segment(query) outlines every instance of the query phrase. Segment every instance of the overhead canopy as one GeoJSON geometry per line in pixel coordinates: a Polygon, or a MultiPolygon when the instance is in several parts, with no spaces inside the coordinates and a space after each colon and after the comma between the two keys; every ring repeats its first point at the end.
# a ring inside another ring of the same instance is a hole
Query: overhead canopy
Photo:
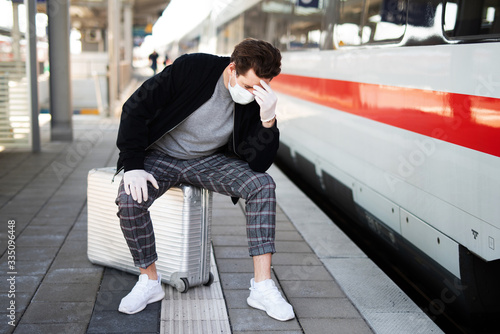
{"type": "MultiPolygon", "coordinates": [[[[93,29],[107,29],[108,25],[107,18],[108,0],[70,0],[70,15],[71,25],[80,29],[93,29]]],[[[149,24],[154,24],[171,1],[169,0],[121,0],[123,5],[130,4],[133,9],[133,27],[145,27],[149,24]]],[[[38,12],[46,12],[46,6],[44,2],[38,2],[38,12]]]]}

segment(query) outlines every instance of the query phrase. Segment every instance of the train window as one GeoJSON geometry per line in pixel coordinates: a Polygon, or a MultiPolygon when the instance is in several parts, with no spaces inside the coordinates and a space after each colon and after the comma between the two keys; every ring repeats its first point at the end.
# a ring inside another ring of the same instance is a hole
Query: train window
{"type": "Polygon", "coordinates": [[[252,37],[266,40],[279,47],[281,51],[290,50],[317,49],[320,47],[321,27],[325,10],[324,9],[324,4],[326,0],[264,0],[245,11],[243,15],[243,35],[246,37],[252,37]]]}
{"type": "Polygon", "coordinates": [[[287,50],[289,46],[288,40],[293,40],[289,37],[290,31],[289,26],[292,19],[293,7],[293,0],[265,0],[248,9],[244,14],[244,36],[263,39],[273,44],[283,51],[287,50]]]}
{"type": "Polygon", "coordinates": [[[406,25],[406,0],[372,0],[370,1],[366,1],[366,6],[364,18],[364,23],[362,31],[362,43],[368,43],[390,41],[401,39],[404,33],[406,25]]]}
{"type": "Polygon", "coordinates": [[[457,0],[453,1],[444,1],[443,28],[445,36],[451,39],[473,39],[493,37],[500,38],[500,0],[457,0]]]}
{"type": "Polygon", "coordinates": [[[318,49],[320,44],[321,28],[324,13],[323,9],[323,0],[298,0],[294,2],[292,18],[289,25],[289,29],[287,34],[283,36],[287,45],[287,49],[291,50],[296,49],[318,49]]]}
{"type": "Polygon", "coordinates": [[[407,12],[407,0],[341,0],[338,4],[339,18],[338,23],[335,28],[335,36],[338,46],[370,44],[384,42],[400,40],[403,36],[406,28],[407,12]]]}
{"type": "Polygon", "coordinates": [[[348,45],[349,46],[361,44],[361,25],[363,14],[364,4],[364,0],[341,0],[339,4],[339,18],[338,23],[335,28],[335,33],[338,44],[340,46],[348,45]]]}

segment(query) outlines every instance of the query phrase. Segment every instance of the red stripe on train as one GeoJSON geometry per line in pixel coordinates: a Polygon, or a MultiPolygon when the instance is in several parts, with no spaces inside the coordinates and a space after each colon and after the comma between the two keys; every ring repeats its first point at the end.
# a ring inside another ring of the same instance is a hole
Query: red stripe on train
{"type": "Polygon", "coordinates": [[[500,99],[427,90],[326,79],[285,74],[281,74],[272,81],[273,89],[280,92],[386,124],[407,130],[500,157],[500,99]]]}

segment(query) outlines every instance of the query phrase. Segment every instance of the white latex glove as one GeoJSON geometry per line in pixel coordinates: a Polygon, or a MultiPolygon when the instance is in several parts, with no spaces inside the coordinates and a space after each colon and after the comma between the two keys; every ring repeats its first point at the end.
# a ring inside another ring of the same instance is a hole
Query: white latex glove
{"type": "Polygon", "coordinates": [[[147,201],[148,195],[147,181],[151,182],[151,183],[156,189],[160,189],[157,182],[153,175],[141,169],[136,169],[125,172],[123,178],[125,191],[127,195],[132,195],[132,198],[139,203],[142,203],[142,200],[147,201]]]}
{"type": "Polygon", "coordinates": [[[267,83],[262,80],[260,80],[261,87],[257,85],[253,86],[255,98],[260,107],[260,116],[262,122],[267,122],[271,120],[275,117],[275,112],[277,101],[277,97],[271,88],[267,83]]]}

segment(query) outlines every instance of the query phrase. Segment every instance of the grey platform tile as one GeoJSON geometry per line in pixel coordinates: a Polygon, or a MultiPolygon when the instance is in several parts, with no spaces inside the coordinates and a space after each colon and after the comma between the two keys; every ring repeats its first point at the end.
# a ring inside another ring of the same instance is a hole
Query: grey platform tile
{"type": "Polygon", "coordinates": [[[423,312],[415,312],[413,313],[399,313],[395,314],[391,313],[370,313],[366,315],[367,322],[375,329],[377,333],[417,334],[441,334],[444,332],[432,322],[429,319],[423,312]]]}
{"type": "Polygon", "coordinates": [[[78,205],[83,204],[84,198],[80,199],[72,200],[73,203],[80,203],[77,205],[73,204],[70,208],[61,209],[57,209],[46,206],[36,215],[43,218],[50,218],[52,219],[58,217],[63,217],[72,222],[76,220],[79,210],[78,205]]]}
{"type": "Polygon", "coordinates": [[[348,296],[358,307],[362,313],[370,311],[375,311],[383,313],[388,312],[411,312],[418,308],[399,288],[395,288],[395,284],[369,259],[324,259],[325,266],[331,272],[333,277],[339,282],[348,296]]]}
{"type": "Polygon", "coordinates": [[[213,234],[218,235],[239,236],[246,236],[246,226],[243,224],[239,225],[241,226],[212,225],[211,230],[213,234]]]}
{"type": "Polygon", "coordinates": [[[345,295],[337,284],[333,281],[280,281],[280,284],[285,293],[287,298],[300,297],[312,298],[339,297],[344,297],[345,295]]]}
{"type": "Polygon", "coordinates": [[[58,187],[59,183],[56,175],[51,170],[45,169],[42,173],[38,174],[35,179],[30,182],[29,187],[31,189],[37,189],[35,188],[45,189],[49,191],[56,190],[58,187]]]}
{"type": "Polygon", "coordinates": [[[350,239],[331,222],[326,222],[324,223],[298,226],[303,237],[315,251],[319,258],[328,257],[367,257],[350,239]]]}
{"type": "MultiPolygon", "coordinates": [[[[307,243],[302,240],[292,241],[282,241],[276,240],[275,245],[277,252],[292,253],[313,253],[311,249],[307,243]]],[[[282,232],[277,232],[278,235],[282,232]]]]}
{"type": "Polygon", "coordinates": [[[220,279],[222,287],[224,291],[237,289],[241,290],[245,290],[249,291],[250,283],[251,278],[253,278],[253,272],[251,273],[226,273],[222,275],[220,279]]]}
{"type": "MultiPolygon", "coordinates": [[[[23,275],[19,271],[15,278],[15,287],[16,293],[27,293],[33,295],[40,282],[42,281],[43,276],[39,275],[29,276],[23,275]]],[[[0,282],[7,282],[7,279],[11,278],[11,276],[2,275],[0,278],[0,282]]]]}
{"type": "Polygon", "coordinates": [[[20,323],[22,324],[47,323],[73,323],[77,322],[88,323],[91,316],[94,305],[94,302],[31,302],[23,316],[20,323]]]}
{"type": "Polygon", "coordinates": [[[27,206],[26,203],[8,202],[0,211],[3,217],[14,217],[17,215],[23,215],[23,216],[36,214],[40,209],[40,206],[27,206]]]}
{"type": "Polygon", "coordinates": [[[50,270],[56,269],[71,268],[101,268],[94,265],[89,261],[87,256],[86,251],[87,244],[85,240],[66,240],[56,258],[50,270]]]}
{"type": "Polygon", "coordinates": [[[7,220],[15,220],[16,222],[16,227],[18,232],[22,227],[17,225],[21,224],[23,228],[26,224],[30,223],[35,216],[36,213],[24,213],[26,214],[16,212],[9,214],[5,213],[3,209],[0,209],[0,216],[7,220]]]}
{"type": "Polygon", "coordinates": [[[2,184],[2,186],[5,186],[6,192],[7,194],[7,191],[10,195],[18,193],[20,189],[22,189],[29,180],[28,180],[24,178],[12,178],[12,176],[10,175],[6,175],[8,176],[3,177],[0,181],[2,184]]]}
{"type": "Polygon", "coordinates": [[[11,307],[11,300],[15,301],[15,311],[20,313],[24,312],[24,311],[30,302],[32,298],[32,293],[28,293],[24,292],[22,293],[16,291],[15,296],[9,295],[9,289],[5,289],[6,293],[0,293],[0,319],[7,319],[5,314],[9,313],[8,307],[11,307]]]}
{"type": "Polygon", "coordinates": [[[11,201],[12,196],[14,196],[16,192],[16,190],[12,189],[4,189],[2,183],[2,192],[0,195],[0,207],[1,207],[6,204],[10,199],[11,201]]]}
{"type": "Polygon", "coordinates": [[[95,266],[94,268],[74,268],[50,269],[44,280],[45,283],[79,283],[98,284],[101,280],[103,271],[102,267],[95,266]]]}
{"type": "Polygon", "coordinates": [[[17,166],[17,165],[21,163],[28,157],[30,153],[26,152],[25,152],[5,151],[7,152],[1,153],[5,156],[5,160],[2,160],[2,166],[0,169],[1,172],[8,171],[17,166]]]}
{"type": "Polygon", "coordinates": [[[124,291],[132,289],[137,282],[138,276],[118,270],[110,268],[101,267],[104,268],[104,273],[103,278],[101,284],[100,291],[124,291]]]}
{"type": "MultiPolygon", "coordinates": [[[[18,258],[16,255],[16,272],[19,274],[30,276],[44,275],[47,271],[51,264],[52,260],[40,260],[30,261],[18,260],[18,258]]],[[[5,260],[0,261],[0,266],[3,268],[7,268],[7,260],[5,256],[5,260]]]]}
{"type": "Polygon", "coordinates": [[[5,334],[9,334],[13,333],[16,328],[17,322],[16,324],[18,318],[22,315],[20,314],[18,314],[15,319],[14,321],[16,321],[13,327],[11,324],[10,326],[8,322],[11,321],[7,316],[7,314],[1,313],[0,312],[0,316],[3,320],[4,321],[0,321],[0,333],[5,334]]]}
{"type": "Polygon", "coordinates": [[[24,230],[22,234],[23,237],[32,236],[66,236],[71,228],[71,224],[61,225],[54,225],[50,226],[46,225],[45,226],[39,225],[34,225],[30,224],[29,227],[24,230]]]}
{"type": "Polygon", "coordinates": [[[362,318],[358,311],[347,298],[343,297],[333,298],[297,298],[290,298],[290,302],[293,306],[295,312],[299,319],[308,318],[362,318]]]}
{"type": "Polygon", "coordinates": [[[243,218],[244,218],[244,214],[242,210],[239,205],[233,205],[230,197],[228,196],[223,196],[221,199],[217,199],[217,197],[214,192],[213,202],[214,206],[214,210],[213,213],[217,216],[222,214],[225,213],[233,215],[238,215],[243,218]]]}
{"type": "Polygon", "coordinates": [[[89,334],[100,333],[150,333],[159,333],[160,313],[160,309],[151,309],[151,303],[146,308],[146,309],[136,314],[130,315],[118,312],[119,311],[106,311],[95,313],[90,322],[87,333],[89,334]]]}
{"type": "Polygon", "coordinates": [[[7,176],[8,180],[23,181],[30,181],[33,175],[39,173],[40,170],[43,169],[43,166],[38,166],[36,161],[28,159],[26,160],[25,160],[23,164],[13,169],[9,172],[7,176]]]}
{"type": "Polygon", "coordinates": [[[66,254],[59,254],[53,263],[50,269],[52,270],[59,269],[69,269],[74,268],[74,269],[78,268],[85,269],[100,269],[101,267],[97,265],[91,263],[87,258],[86,254],[78,253],[72,254],[68,253],[66,254]]]}
{"type": "Polygon", "coordinates": [[[281,206],[286,201],[287,208],[285,213],[289,218],[293,217],[294,224],[310,224],[327,221],[331,221],[321,210],[316,207],[310,206],[308,202],[303,199],[306,195],[303,195],[296,199],[289,197],[295,195],[294,192],[299,192],[299,190],[293,190],[287,191],[279,187],[277,190],[277,197],[281,206]]]}
{"type": "Polygon", "coordinates": [[[55,193],[47,204],[54,207],[62,207],[70,205],[72,205],[75,198],[75,197],[80,198],[83,196],[82,191],[86,184],[86,178],[82,179],[81,183],[78,187],[83,189],[78,190],[78,194],[73,193],[75,192],[76,191],[71,192],[71,189],[59,189],[57,193],[55,193]],[[67,192],[72,193],[70,197],[68,197],[66,193],[69,193],[67,192]]]}
{"type": "Polygon", "coordinates": [[[39,210],[43,208],[46,204],[55,191],[55,189],[46,188],[38,187],[33,187],[31,186],[24,188],[22,192],[18,193],[12,200],[14,204],[28,204],[32,208],[36,208],[39,210]]]}
{"type": "Polygon", "coordinates": [[[217,263],[218,269],[220,273],[253,273],[254,271],[252,258],[247,259],[217,259],[217,263]]]}
{"type": "Polygon", "coordinates": [[[378,333],[393,333],[393,328],[405,327],[407,333],[417,333],[425,327],[425,333],[443,333],[415,304],[406,294],[402,291],[369,259],[355,258],[350,259],[323,259],[325,265],[342,287],[344,291],[360,311],[363,316],[370,325],[378,333]],[[416,320],[412,322],[407,320],[411,317],[416,320]]]}
{"type": "Polygon", "coordinates": [[[78,217],[78,218],[74,225],[73,229],[84,230],[86,233],[87,229],[88,214],[88,210],[87,206],[85,206],[78,217]]]}
{"type": "Polygon", "coordinates": [[[80,203],[83,205],[86,198],[86,178],[84,178],[76,184],[70,186],[67,182],[63,183],[61,187],[57,191],[52,198],[54,201],[49,201],[46,206],[47,210],[48,209],[52,208],[65,211],[78,211],[74,209],[81,209],[80,203]]]}
{"type": "MultiPolygon", "coordinates": [[[[305,333],[310,334],[324,334],[328,333],[337,334],[367,334],[374,333],[364,320],[360,319],[301,319],[300,322],[303,328],[305,333]]],[[[398,332],[393,332],[398,334],[398,332]]]]}
{"type": "Polygon", "coordinates": [[[231,289],[224,290],[224,295],[226,303],[228,309],[243,308],[247,309],[250,308],[247,303],[246,301],[249,296],[250,292],[248,288],[247,286],[247,288],[240,290],[229,290],[231,289]]]}
{"type": "Polygon", "coordinates": [[[301,235],[296,231],[288,231],[284,230],[286,231],[277,231],[276,234],[276,241],[302,241],[303,239],[301,235]]]}
{"type": "Polygon", "coordinates": [[[223,215],[219,216],[212,216],[212,223],[211,225],[213,229],[217,225],[216,229],[219,229],[220,227],[225,228],[230,227],[234,228],[238,228],[238,232],[242,226],[244,229],[245,224],[245,220],[244,216],[240,215],[223,215]]]}
{"type": "Polygon", "coordinates": [[[36,216],[36,218],[35,216],[30,224],[30,226],[52,226],[61,225],[72,226],[75,220],[69,219],[66,217],[46,217],[36,216]]]}
{"type": "MultiPolygon", "coordinates": [[[[8,216],[2,215],[0,212],[0,217],[5,217],[4,221],[13,220],[15,221],[15,227],[16,239],[19,237],[22,232],[29,224],[30,220],[29,219],[25,220],[19,219],[15,216],[8,216]]],[[[0,239],[2,241],[6,240],[7,236],[7,228],[5,228],[1,233],[0,231],[0,236],[6,239],[0,239]]],[[[3,247],[7,245],[7,243],[1,242],[0,243],[0,247],[3,247]]],[[[17,240],[16,240],[16,244],[17,244],[17,240]]]]}
{"type": "MultiPolygon", "coordinates": [[[[20,247],[16,249],[16,260],[21,261],[25,260],[36,261],[52,261],[55,256],[59,250],[59,247],[20,247]]],[[[0,261],[7,260],[7,253],[0,261]]]]}
{"type": "Polygon", "coordinates": [[[313,265],[302,265],[298,266],[282,265],[276,265],[276,263],[273,267],[276,274],[280,281],[295,280],[293,281],[304,280],[329,281],[333,280],[331,275],[323,266],[313,265]]]}
{"type": "Polygon", "coordinates": [[[59,246],[63,243],[65,236],[59,235],[38,235],[40,236],[32,235],[28,235],[26,236],[22,235],[16,239],[16,243],[17,247],[50,247],[59,246]]]}
{"type": "Polygon", "coordinates": [[[19,324],[13,334],[47,334],[62,333],[81,334],[85,334],[87,329],[87,323],[64,323],[60,324],[19,324]]]}
{"type": "Polygon", "coordinates": [[[295,231],[296,229],[294,225],[290,222],[289,222],[288,218],[283,218],[283,222],[278,219],[276,221],[276,227],[277,231],[295,231]]]}
{"type": "Polygon", "coordinates": [[[245,217],[244,213],[240,207],[240,206],[236,205],[232,205],[232,203],[230,197],[225,197],[221,200],[220,201],[216,200],[216,197],[214,193],[213,202],[213,208],[214,206],[213,213],[212,211],[214,217],[221,217],[225,215],[229,215],[237,217],[239,217],[239,219],[245,219],[245,217]]]}
{"type": "Polygon", "coordinates": [[[273,255],[272,261],[273,265],[300,265],[298,266],[305,265],[322,265],[319,259],[314,254],[308,253],[280,253],[278,252],[273,255]]]}
{"type": "MultiPolygon", "coordinates": [[[[96,301],[94,309],[94,314],[104,311],[117,311],[122,298],[126,296],[130,291],[131,289],[127,290],[122,290],[124,291],[118,290],[114,291],[106,290],[108,291],[99,290],[96,301]]],[[[155,309],[160,307],[161,303],[153,303],[155,304],[150,304],[150,308],[155,309]]]]}
{"type": "MultiPolygon", "coordinates": [[[[94,308],[94,314],[98,314],[104,311],[112,311],[118,314],[119,312],[117,311],[120,303],[123,297],[124,297],[129,293],[131,289],[127,290],[121,291],[104,291],[100,290],[97,296],[96,302],[94,308]]],[[[151,311],[156,310],[161,311],[161,302],[154,302],[156,303],[148,304],[146,310],[151,311]]]]}
{"type": "Polygon", "coordinates": [[[215,256],[217,259],[230,258],[241,258],[245,259],[250,257],[247,245],[242,246],[244,247],[235,247],[237,246],[227,247],[219,246],[215,248],[215,256]]]}
{"type": "Polygon", "coordinates": [[[95,302],[98,289],[98,284],[60,284],[42,283],[33,298],[34,303],[35,302],[95,302]]]}
{"type": "Polygon", "coordinates": [[[262,333],[271,334],[303,334],[304,332],[300,330],[291,330],[293,331],[287,330],[278,330],[276,331],[264,331],[266,332],[260,331],[233,331],[232,334],[264,334],[262,333]]]}
{"type": "Polygon", "coordinates": [[[87,241],[87,223],[85,222],[84,228],[81,228],[78,222],[73,226],[73,228],[70,233],[66,238],[66,242],[81,241],[87,241]]]}
{"type": "Polygon", "coordinates": [[[253,331],[258,330],[267,333],[270,331],[279,331],[283,330],[294,331],[301,330],[296,318],[288,321],[279,321],[270,317],[263,311],[251,308],[247,309],[228,309],[232,329],[236,332],[241,331],[253,331]]]}
{"type": "Polygon", "coordinates": [[[215,235],[212,231],[212,242],[215,246],[219,247],[220,246],[238,246],[247,245],[247,239],[246,235],[237,236],[221,235],[215,235]]]}
{"type": "Polygon", "coordinates": [[[84,221],[80,220],[76,221],[73,226],[72,232],[84,232],[86,235],[88,230],[87,225],[87,219],[86,217],[84,221]]]}

